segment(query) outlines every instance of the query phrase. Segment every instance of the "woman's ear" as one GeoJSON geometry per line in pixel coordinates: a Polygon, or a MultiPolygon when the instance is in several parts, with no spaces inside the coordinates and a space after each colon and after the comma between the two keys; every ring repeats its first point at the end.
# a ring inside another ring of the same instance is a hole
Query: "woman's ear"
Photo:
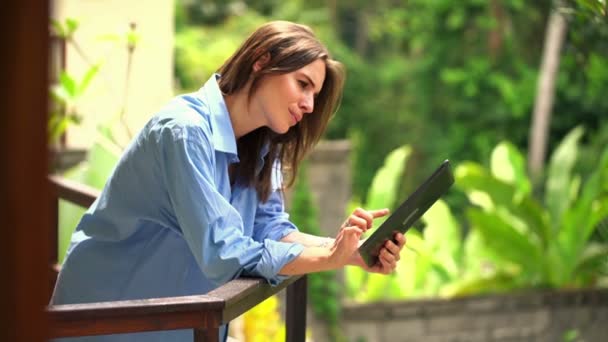
{"type": "Polygon", "coordinates": [[[253,71],[256,72],[260,71],[270,60],[270,56],[269,52],[267,52],[261,56],[254,64],[253,67],[253,71]]]}

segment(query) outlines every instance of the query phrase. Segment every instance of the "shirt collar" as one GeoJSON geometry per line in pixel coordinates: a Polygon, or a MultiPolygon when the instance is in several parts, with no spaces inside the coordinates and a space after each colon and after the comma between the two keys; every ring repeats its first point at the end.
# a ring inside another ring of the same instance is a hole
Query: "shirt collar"
{"type": "Polygon", "coordinates": [[[227,107],[217,81],[221,75],[217,74],[213,74],[199,91],[201,97],[205,99],[209,109],[214,148],[219,151],[232,154],[238,156],[235,136],[227,107]]]}
{"type": "MultiPolygon", "coordinates": [[[[212,131],[214,148],[219,151],[234,155],[234,162],[238,162],[238,154],[235,136],[230,117],[224,98],[219,87],[218,82],[220,75],[216,73],[211,76],[199,91],[200,95],[206,100],[210,114],[210,119],[212,131]]],[[[267,143],[261,149],[256,169],[256,174],[259,173],[264,165],[264,157],[269,153],[269,144],[267,143]]]]}

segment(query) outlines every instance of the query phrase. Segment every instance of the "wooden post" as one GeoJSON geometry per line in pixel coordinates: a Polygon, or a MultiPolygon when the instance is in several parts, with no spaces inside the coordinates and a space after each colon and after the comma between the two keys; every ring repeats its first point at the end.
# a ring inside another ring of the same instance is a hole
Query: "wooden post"
{"type": "Polygon", "coordinates": [[[287,296],[286,300],[287,304],[286,321],[286,341],[291,342],[305,342],[306,326],[307,289],[307,276],[303,276],[287,288],[287,296]]]}
{"type": "Polygon", "coordinates": [[[49,0],[4,0],[0,13],[0,46],[4,47],[0,58],[0,74],[4,83],[0,95],[0,111],[2,119],[0,126],[0,217],[2,221],[2,237],[0,241],[0,268],[3,274],[0,286],[0,341],[23,342],[46,342],[48,331],[48,320],[44,310],[47,300],[50,271],[48,267],[49,249],[48,239],[50,226],[48,202],[49,186],[47,179],[47,132],[48,86],[48,54],[49,0]]]}
{"type": "Polygon", "coordinates": [[[218,342],[219,340],[219,330],[218,326],[213,328],[203,329],[194,329],[194,342],[218,342]]]}

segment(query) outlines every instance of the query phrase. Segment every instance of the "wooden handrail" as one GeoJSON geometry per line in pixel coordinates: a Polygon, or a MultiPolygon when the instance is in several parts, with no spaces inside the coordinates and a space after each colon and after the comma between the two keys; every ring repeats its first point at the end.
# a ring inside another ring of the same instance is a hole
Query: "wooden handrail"
{"type": "Polygon", "coordinates": [[[51,337],[70,337],[75,336],[138,332],[160,330],[208,328],[214,325],[218,326],[226,323],[244,313],[259,303],[297,281],[300,277],[291,277],[276,287],[271,286],[261,279],[255,278],[242,278],[231,281],[205,295],[200,295],[173,297],[118,301],[77,304],[53,305],[48,308],[52,324],[51,337]]]}
{"type": "Polygon", "coordinates": [[[56,197],[86,208],[90,206],[100,194],[100,191],[92,187],[70,180],[58,176],[52,175],[48,177],[52,187],[52,190],[56,197]]]}
{"type": "MultiPolygon", "coordinates": [[[[217,341],[220,326],[239,316],[271,296],[287,287],[287,326],[286,341],[304,342],[306,321],[306,276],[288,278],[276,287],[270,286],[265,280],[258,278],[240,278],[231,281],[204,295],[185,296],[76,304],[50,305],[47,310],[51,324],[51,337],[68,337],[181,329],[194,329],[194,342],[205,341],[217,341]]],[[[60,198],[84,207],[90,206],[100,194],[99,190],[56,176],[49,176],[54,196],[53,208],[57,211],[57,199],[60,198]]],[[[51,260],[51,265],[56,265],[56,260],[51,260]]]]}

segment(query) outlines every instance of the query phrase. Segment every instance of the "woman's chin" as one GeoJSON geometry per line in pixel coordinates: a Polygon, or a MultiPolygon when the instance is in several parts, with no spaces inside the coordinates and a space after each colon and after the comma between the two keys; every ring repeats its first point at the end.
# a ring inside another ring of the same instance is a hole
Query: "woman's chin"
{"type": "Polygon", "coordinates": [[[278,134],[283,134],[287,133],[290,128],[290,126],[289,125],[286,125],[278,127],[276,126],[272,126],[271,129],[274,132],[278,134]]]}

